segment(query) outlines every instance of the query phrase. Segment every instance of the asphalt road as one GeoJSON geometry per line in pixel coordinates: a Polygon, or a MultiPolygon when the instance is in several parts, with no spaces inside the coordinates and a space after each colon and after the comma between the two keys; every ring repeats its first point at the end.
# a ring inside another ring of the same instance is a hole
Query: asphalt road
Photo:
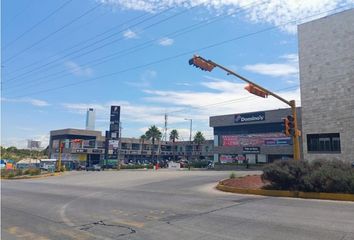
{"type": "Polygon", "coordinates": [[[1,232],[3,240],[20,239],[31,240],[64,239],[142,239],[146,240],[217,239],[238,239],[285,240],[289,239],[300,240],[310,239],[331,240],[354,240],[354,203],[344,202],[265,197],[224,193],[212,189],[217,181],[228,176],[230,172],[196,171],[111,171],[109,172],[75,172],[67,173],[63,176],[26,180],[1,180],[1,207],[1,232]]]}

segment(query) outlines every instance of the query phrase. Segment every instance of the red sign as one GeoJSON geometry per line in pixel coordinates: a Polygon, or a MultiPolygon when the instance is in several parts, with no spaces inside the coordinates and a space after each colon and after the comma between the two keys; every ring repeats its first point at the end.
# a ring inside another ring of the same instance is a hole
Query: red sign
{"type": "Polygon", "coordinates": [[[268,134],[259,134],[237,135],[230,135],[222,136],[222,146],[253,146],[270,145],[289,144],[290,142],[290,138],[288,138],[282,133],[270,133],[268,134]]]}

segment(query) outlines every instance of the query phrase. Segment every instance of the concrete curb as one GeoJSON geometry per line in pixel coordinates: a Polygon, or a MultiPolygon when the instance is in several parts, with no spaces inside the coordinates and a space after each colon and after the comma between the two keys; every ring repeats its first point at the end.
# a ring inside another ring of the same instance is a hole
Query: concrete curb
{"type": "Polygon", "coordinates": [[[227,192],[243,194],[248,194],[268,196],[279,197],[291,197],[295,198],[316,199],[326,200],[349,201],[353,201],[354,203],[354,194],[331,193],[327,193],[307,192],[289,191],[277,190],[252,189],[241,189],[233,187],[227,186],[226,186],[220,181],[216,187],[218,190],[227,192]]]}
{"type": "Polygon", "coordinates": [[[61,176],[61,173],[54,172],[56,173],[50,173],[38,175],[28,176],[29,175],[25,176],[22,176],[10,178],[0,178],[3,180],[16,180],[29,179],[42,178],[52,176],[61,176]]]}

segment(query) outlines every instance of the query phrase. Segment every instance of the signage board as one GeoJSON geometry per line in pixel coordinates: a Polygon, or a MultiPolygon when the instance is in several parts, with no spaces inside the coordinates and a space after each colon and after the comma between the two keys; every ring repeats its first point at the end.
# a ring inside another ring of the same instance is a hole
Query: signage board
{"type": "Polygon", "coordinates": [[[253,112],[255,113],[238,114],[237,113],[234,117],[234,123],[244,123],[253,122],[264,121],[265,119],[265,112],[253,112]]]}
{"type": "Polygon", "coordinates": [[[119,131],[120,117],[120,106],[111,106],[110,121],[110,131],[119,131]]]}
{"type": "Polygon", "coordinates": [[[260,153],[260,147],[243,147],[243,153],[260,153]]]}
{"type": "Polygon", "coordinates": [[[87,153],[87,149],[75,149],[75,152],[78,153],[87,153]]]}

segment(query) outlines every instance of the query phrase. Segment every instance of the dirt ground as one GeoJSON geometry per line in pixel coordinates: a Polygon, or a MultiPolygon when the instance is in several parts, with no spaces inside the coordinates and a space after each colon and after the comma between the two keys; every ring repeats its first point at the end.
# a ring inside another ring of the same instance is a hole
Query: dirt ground
{"type": "Polygon", "coordinates": [[[259,189],[268,184],[268,182],[263,182],[261,178],[261,175],[253,175],[249,176],[246,176],[238,178],[224,180],[223,183],[224,185],[238,188],[243,189],[259,189]]]}

